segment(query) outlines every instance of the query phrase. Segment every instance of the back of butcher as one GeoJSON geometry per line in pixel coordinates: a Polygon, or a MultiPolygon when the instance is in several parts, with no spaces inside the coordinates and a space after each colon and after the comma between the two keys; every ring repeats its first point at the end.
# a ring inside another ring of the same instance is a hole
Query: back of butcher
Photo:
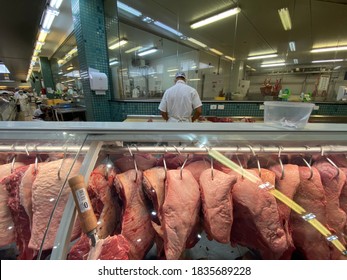
{"type": "Polygon", "coordinates": [[[151,224],[151,220],[149,212],[146,207],[144,195],[142,188],[142,182],[143,176],[141,171],[130,170],[115,176],[115,186],[117,191],[120,196],[123,203],[123,215],[121,225],[121,233],[129,243],[130,247],[129,255],[129,259],[138,260],[143,259],[153,244],[155,233],[151,224]]]}
{"type": "Polygon", "coordinates": [[[208,239],[212,240],[213,239],[221,243],[230,243],[230,235],[233,218],[233,206],[231,194],[231,189],[236,181],[236,176],[232,176],[218,170],[207,169],[201,173],[199,182],[202,202],[203,216],[203,225],[207,235],[208,239]]]}
{"type": "MultiPolygon", "coordinates": [[[[325,225],[327,221],[327,216],[326,207],[327,203],[325,193],[318,170],[314,167],[311,167],[313,176],[310,180],[311,172],[309,167],[299,166],[300,180],[300,184],[294,197],[294,201],[300,205],[309,213],[313,213],[322,224],[325,225]]],[[[315,228],[296,213],[292,212],[291,214],[290,223],[292,227],[292,235],[296,249],[302,254],[304,258],[311,260],[325,260],[330,259],[330,249],[327,241],[315,228]]]]}
{"type": "MultiPolygon", "coordinates": [[[[281,257],[284,252],[288,249],[288,243],[286,234],[281,223],[276,200],[273,195],[269,193],[266,189],[259,188],[259,183],[255,183],[245,178],[243,178],[237,174],[238,179],[232,190],[232,196],[234,208],[234,219],[231,232],[231,243],[238,244],[248,247],[257,251],[263,259],[277,259],[281,257]]],[[[246,170],[257,176],[259,175],[258,170],[246,170]]],[[[264,173],[263,176],[272,177],[264,173]]],[[[235,171],[230,173],[236,175],[235,171]]]]}
{"type": "Polygon", "coordinates": [[[165,194],[165,201],[163,207],[163,211],[162,215],[163,219],[164,237],[164,246],[166,258],[169,260],[179,259],[182,253],[186,249],[186,244],[199,221],[200,201],[200,196],[199,185],[190,171],[184,169],[182,170],[168,170],[167,175],[165,194]]]}

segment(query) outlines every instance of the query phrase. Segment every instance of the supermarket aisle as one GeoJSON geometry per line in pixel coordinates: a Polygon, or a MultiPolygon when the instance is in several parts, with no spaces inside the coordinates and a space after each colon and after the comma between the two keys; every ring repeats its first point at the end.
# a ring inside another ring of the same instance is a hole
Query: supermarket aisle
{"type": "Polygon", "coordinates": [[[36,104],[34,103],[30,103],[27,110],[25,111],[23,111],[17,112],[16,119],[14,120],[19,121],[32,121],[33,119],[33,113],[36,108],[36,104]]]}

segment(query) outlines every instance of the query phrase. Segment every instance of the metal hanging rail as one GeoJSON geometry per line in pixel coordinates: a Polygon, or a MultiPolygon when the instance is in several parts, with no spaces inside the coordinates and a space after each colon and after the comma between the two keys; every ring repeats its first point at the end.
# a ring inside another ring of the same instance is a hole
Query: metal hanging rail
{"type": "MultiPolygon", "coordinates": [[[[230,153],[241,154],[245,153],[266,154],[272,154],[277,153],[280,151],[282,155],[285,154],[291,154],[295,153],[302,154],[315,154],[325,152],[323,153],[330,154],[347,153],[347,146],[338,145],[308,146],[267,146],[257,145],[253,146],[249,145],[245,146],[231,145],[229,146],[209,146],[215,150],[222,153],[230,153]]],[[[202,147],[194,146],[138,146],[134,145],[130,146],[115,146],[107,144],[100,150],[111,154],[118,153],[151,153],[155,154],[176,153],[184,153],[207,154],[206,146],[202,147]]],[[[28,154],[35,153],[59,153],[63,152],[68,154],[79,152],[80,146],[76,145],[58,145],[54,146],[50,145],[0,145],[0,152],[13,153],[24,153],[28,154]]],[[[80,152],[83,154],[88,152],[90,147],[89,144],[83,147],[80,152]]]]}

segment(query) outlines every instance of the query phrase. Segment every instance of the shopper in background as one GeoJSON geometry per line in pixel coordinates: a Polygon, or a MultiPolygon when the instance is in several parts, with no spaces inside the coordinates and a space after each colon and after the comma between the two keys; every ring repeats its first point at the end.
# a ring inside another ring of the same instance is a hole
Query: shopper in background
{"type": "Polygon", "coordinates": [[[175,85],[171,87],[165,91],[159,106],[163,119],[169,122],[193,122],[198,119],[201,114],[202,110],[202,103],[199,96],[197,91],[193,87],[186,85],[186,77],[184,72],[178,72],[175,76],[175,85]]]}
{"type": "Polygon", "coordinates": [[[24,90],[19,90],[19,91],[15,93],[16,107],[17,105],[17,112],[19,113],[23,112],[24,116],[29,116],[29,107],[28,96],[22,91],[24,90]]]}

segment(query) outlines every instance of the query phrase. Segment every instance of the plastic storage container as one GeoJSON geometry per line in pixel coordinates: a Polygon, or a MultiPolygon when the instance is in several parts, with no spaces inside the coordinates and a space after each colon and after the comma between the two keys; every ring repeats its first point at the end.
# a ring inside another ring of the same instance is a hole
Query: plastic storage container
{"type": "Polygon", "coordinates": [[[311,103],[288,102],[274,101],[264,101],[264,124],[278,125],[282,127],[295,128],[303,128],[307,123],[311,113],[315,104],[311,103]]]}

